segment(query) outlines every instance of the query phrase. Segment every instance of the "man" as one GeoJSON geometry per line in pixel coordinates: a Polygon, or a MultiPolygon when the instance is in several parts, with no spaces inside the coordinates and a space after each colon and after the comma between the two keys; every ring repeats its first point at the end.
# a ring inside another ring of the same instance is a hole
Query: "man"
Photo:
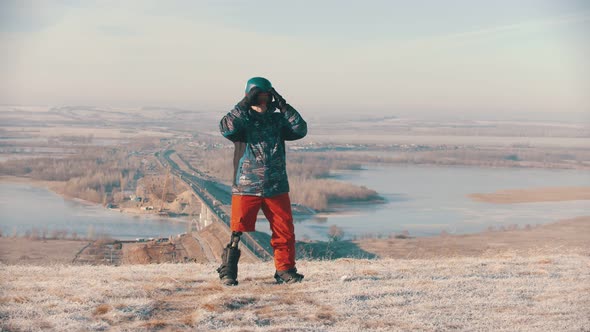
{"type": "Polygon", "coordinates": [[[278,283],[300,282],[304,276],[298,273],[295,264],[295,240],[293,220],[289,195],[289,185],[286,170],[285,141],[298,140],[307,135],[307,125],[299,113],[274,89],[269,81],[262,77],[254,77],[246,82],[245,97],[229,112],[221,119],[219,126],[222,135],[233,142],[235,146],[233,163],[234,167],[231,210],[231,227],[232,233],[230,242],[224,249],[222,255],[222,264],[217,270],[222,283],[226,285],[237,285],[238,262],[240,255],[238,243],[243,232],[255,232],[255,223],[260,207],[270,224],[272,234],[270,242],[274,252],[275,278],[278,283]]]}

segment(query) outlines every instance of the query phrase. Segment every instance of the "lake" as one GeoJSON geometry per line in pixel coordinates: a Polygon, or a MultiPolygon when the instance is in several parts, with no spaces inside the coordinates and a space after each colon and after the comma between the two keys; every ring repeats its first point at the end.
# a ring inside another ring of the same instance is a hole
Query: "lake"
{"type": "MultiPolygon", "coordinates": [[[[327,240],[330,226],[336,225],[344,230],[344,239],[369,234],[386,235],[407,231],[413,236],[439,235],[441,231],[456,234],[464,234],[486,230],[490,226],[497,227],[515,224],[520,226],[541,224],[567,218],[590,214],[590,201],[575,201],[505,204],[494,204],[473,201],[465,195],[472,193],[486,193],[504,189],[517,189],[550,186],[590,186],[590,175],[588,171],[511,168],[488,168],[449,166],[385,166],[365,165],[362,170],[336,172],[332,175],[338,180],[366,186],[377,191],[387,201],[382,204],[348,204],[338,212],[311,216],[295,216],[296,239],[327,240]]],[[[118,239],[133,239],[137,237],[156,237],[173,235],[185,232],[187,226],[183,220],[149,215],[136,216],[106,209],[99,205],[84,204],[79,201],[66,199],[46,189],[20,183],[0,183],[0,228],[5,235],[11,235],[15,230],[20,234],[33,228],[64,229],[86,236],[91,229],[95,233],[107,233],[118,239]]],[[[256,229],[270,234],[269,222],[260,214],[256,229]]]]}
{"type": "Polygon", "coordinates": [[[15,232],[20,235],[35,228],[40,231],[45,228],[50,235],[52,230],[67,230],[69,237],[74,230],[79,236],[85,237],[91,233],[95,235],[106,234],[118,239],[134,239],[138,237],[166,237],[186,232],[187,224],[182,220],[151,215],[133,215],[105,208],[100,205],[87,203],[77,200],[66,199],[48,189],[24,183],[17,183],[5,182],[0,184],[0,228],[5,236],[10,236],[15,232]]]}
{"type": "MultiPolygon", "coordinates": [[[[516,189],[551,186],[590,186],[590,173],[586,171],[519,168],[488,168],[451,166],[447,167],[414,165],[384,166],[366,165],[364,170],[333,173],[336,179],[368,187],[375,190],[387,200],[385,204],[350,204],[344,211],[328,214],[321,214],[312,218],[296,217],[296,237],[325,240],[331,225],[336,225],[344,230],[345,238],[371,233],[386,235],[407,231],[413,236],[426,236],[440,234],[443,230],[453,234],[465,234],[486,230],[489,226],[498,227],[516,224],[520,226],[541,224],[567,218],[590,214],[590,202],[586,200],[573,201],[505,204],[496,204],[473,201],[465,195],[472,193],[485,193],[505,189],[516,189]]],[[[270,232],[268,223],[265,219],[262,223],[257,224],[257,230],[270,232]]]]}

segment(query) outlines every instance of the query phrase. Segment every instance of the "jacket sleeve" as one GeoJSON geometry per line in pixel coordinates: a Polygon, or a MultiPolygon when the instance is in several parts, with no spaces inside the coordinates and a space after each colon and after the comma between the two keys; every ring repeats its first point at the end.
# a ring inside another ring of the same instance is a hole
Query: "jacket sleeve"
{"type": "Polygon", "coordinates": [[[305,120],[301,116],[298,111],[294,109],[291,105],[287,104],[287,109],[283,112],[284,122],[283,129],[282,131],[284,140],[297,140],[302,138],[306,136],[307,132],[307,124],[305,120]]]}
{"type": "Polygon", "coordinates": [[[245,141],[245,130],[247,117],[247,113],[240,109],[238,105],[237,105],[222,118],[219,124],[219,128],[222,135],[226,138],[234,142],[245,141]]]}

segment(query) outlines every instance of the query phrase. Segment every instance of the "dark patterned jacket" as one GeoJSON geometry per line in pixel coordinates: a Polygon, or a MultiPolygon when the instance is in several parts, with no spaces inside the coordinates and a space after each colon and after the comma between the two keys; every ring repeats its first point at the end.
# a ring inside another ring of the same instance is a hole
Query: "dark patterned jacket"
{"type": "Polygon", "coordinates": [[[232,188],[232,194],[260,196],[267,197],[289,192],[289,186],[286,169],[285,141],[300,139],[307,135],[307,125],[301,116],[291,105],[288,104],[284,112],[275,112],[275,107],[269,108],[265,113],[259,113],[250,108],[242,110],[238,104],[221,119],[219,126],[221,134],[235,143],[234,158],[234,172],[232,188]]]}

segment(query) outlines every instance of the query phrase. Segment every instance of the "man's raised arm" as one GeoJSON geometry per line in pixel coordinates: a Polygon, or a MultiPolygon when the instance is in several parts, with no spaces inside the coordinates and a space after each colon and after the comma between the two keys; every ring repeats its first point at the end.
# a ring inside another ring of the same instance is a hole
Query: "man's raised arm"
{"type": "Polygon", "coordinates": [[[242,110],[240,106],[236,105],[235,107],[222,118],[219,124],[219,128],[222,135],[226,138],[234,142],[240,141],[244,141],[244,131],[246,120],[247,115],[246,111],[242,110]]]}
{"type": "Polygon", "coordinates": [[[257,87],[253,87],[235,107],[222,118],[219,125],[220,131],[223,136],[234,142],[239,141],[245,141],[244,131],[248,115],[248,110],[255,101],[258,95],[261,91],[261,89],[257,87]]]}
{"type": "Polygon", "coordinates": [[[285,140],[297,140],[302,138],[306,136],[307,132],[307,124],[305,120],[301,116],[298,111],[294,109],[291,105],[287,104],[284,111],[282,111],[284,117],[286,121],[283,127],[283,136],[285,140]]]}
{"type": "Polygon", "coordinates": [[[300,139],[306,136],[307,132],[307,123],[303,119],[299,113],[289,104],[286,101],[274,88],[271,88],[270,91],[274,97],[277,107],[281,112],[284,118],[284,122],[282,130],[284,140],[295,140],[300,139]]]}

